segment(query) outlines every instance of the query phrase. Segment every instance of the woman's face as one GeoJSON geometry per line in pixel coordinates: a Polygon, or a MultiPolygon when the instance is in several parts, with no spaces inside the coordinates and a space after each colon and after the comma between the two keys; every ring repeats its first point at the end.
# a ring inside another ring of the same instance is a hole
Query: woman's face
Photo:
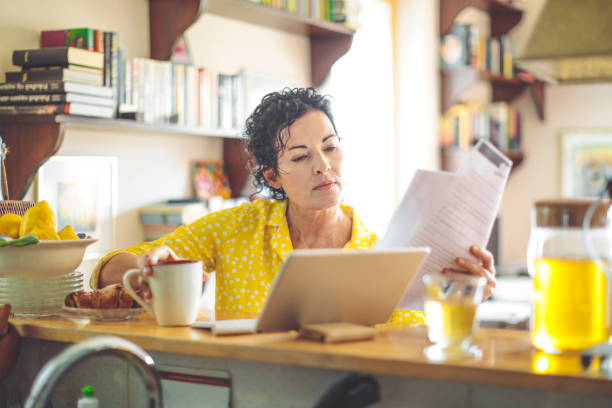
{"type": "Polygon", "coordinates": [[[268,170],[265,174],[266,179],[272,187],[277,189],[282,187],[292,204],[301,206],[307,209],[320,210],[334,206],[340,202],[341,188],[341,174],[342,154],[339,144],[339,140],[329,119],[326,114],[319,110],[311,110],[296,120],[289,128],[284,130],[282,136],[286,142],[284,149],[279,153],[278,162],[278,171],[268,170]]]}

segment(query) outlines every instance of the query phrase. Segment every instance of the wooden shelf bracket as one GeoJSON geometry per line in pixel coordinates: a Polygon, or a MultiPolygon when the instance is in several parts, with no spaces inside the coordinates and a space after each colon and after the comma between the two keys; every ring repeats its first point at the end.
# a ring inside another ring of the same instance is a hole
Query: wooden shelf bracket
{"type": "Polygon", "coordinates": [[[311,79],[314,87],[319,87],[324,81],[328,75],[333,64],[341,57],[349,51],[352,41],[352,36],[339,34],[335,35],[318,36],[314,35],[311,38],[311,79]]]}
{"type": "Polygon", "coordinates": [[[186,29],[194,23],[202,13],[208,0],[149,0],[150,49],[150,56],[154,59],[166,61],[170,59],[176,41],[182,36],[186,29]]]}
{"type": "Polygon", "coordinates": [[[64,138],[64,126],[59,123],[42,123],[30,122],[28,123],[5,123],[0,126],[0,130],[2,137],[9,149],[5,163],[8,182],[9,195],[11,199],[18,200],[23,199],[39,168],[43,164],[58,151],[64,138]]]}

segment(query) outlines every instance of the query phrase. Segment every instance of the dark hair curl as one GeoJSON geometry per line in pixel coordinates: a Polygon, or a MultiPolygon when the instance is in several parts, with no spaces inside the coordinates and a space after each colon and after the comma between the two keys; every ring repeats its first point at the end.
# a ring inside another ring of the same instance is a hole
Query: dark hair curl
{"type": "Polygon", "coordinates": [[[278,173],[278,155],[285,147],[288,138],[280,137],[284,130],[309,111],[318,110],[326,114],[337,134],[328,96],[319,94],[314,88],[285,88],[281,91],[270,93],[263,97],[260,103],[246,120],[245,129],[245,136],[247,140],[247,148],[253,181],[258,193],[267,191],[272,198],[279,200],[287,197],[285,192],[282,188],[276,189],[269,185],[264,176],[265,170],[272,169],[278,173]]]}

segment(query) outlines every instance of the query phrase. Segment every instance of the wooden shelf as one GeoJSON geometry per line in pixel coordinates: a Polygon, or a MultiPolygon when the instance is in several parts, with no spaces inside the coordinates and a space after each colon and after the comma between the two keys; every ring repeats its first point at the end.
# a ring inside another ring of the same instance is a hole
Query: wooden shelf
{"type": "Polygon", "coordinates": [[[313,86],[318,87],[323,83],[334,63],[350,49],[355,30],[340,24],[299,15],[280,9],[251,2],[247,0],[208,0],[205,8],[205,12],[245,22],[300,35],[304,35],[310,37],[311,71],[311,81],[313,86]]]}
{"type": "Polygon", "coordinates": [[[154,124],[125,119],[104,119],[81,116],[65,115],[57,115],[54,120],[58,123],[62,123],[67,124],[69,128],[73,126],[101,127],[130,130],[139,131],[180,134],[208,137],[233,138],[241,138],[240,131],[235,129],[213,129],[191,126],[183,126],[167,123],[154,124]]]}
{"type": "Polygon", "coordinates": [[[491,84],[492,90],[492,100],[495,102],[503,101],[510,102],[522,93],[525,88],[530,88],[538,116],[540,120],[544,120],[544,100],[545,84],[537,80],[533,82],[525,82],[518,78],[507,78],[501,75],[496,75],[486,71],[480,71],[471,67],[460,68],[462,69],[450,70],[440,70],[441,88],[441,112],[444,113],[452,106],[460,101],[462,93],[469,87],[479,80],[487,81],[491,84]]]}
{"type": "Polygon", "coordinates": [[[252,2],[248,0],[208,0],[204,10],[207,12],[236,20],[297,34],[311,36],[321,35],[324,36],[338,34],[352,36],[355,31],[341,24],[331,22],[312,18],[289,12],[285,10],[252,2]]]}
{"type": "Polygon", "coordinates": [[[440,25],[439,23],[440,36],[447,34],[450,30],[457,15],[464,9],[468,7],[474,7],[489,14],[490,16],[490,34],[495,37],[506,33],[520,22],[523,14],[522,10],[504,1],[498,0],[440,0],[440,25]]]}
{"type": "Polygon", "coordinates": [[[150,8],[151,43],[151,58],[163,60],[168,60],[172,52],[173,45],[187,27],[197,20],[202,13],[209,13],[252,24],[276,29],[291,33],[310,37],[311,71],[311,81],[313,86],[317,87],[321,85],[329,73],[332,65],[350,49],[354,30],[341,24],[312,18],[288,12],[284,10],[251,2],[246,0],[190,0],[174,1],[170,0],[149,0],[150,8]],[[173,23],[167,28],[168,21],[173,23]]]}
{"type": "Polygon", "coordinates": [[[466,67],[461,69],[451,70],[441,70],[441,107],[442,113],[459,101],[462,93],[470,86],[479,80],[487,81],[491,84],[493,93],[492,97],[494,102],[501,101],[511,101],[521,93],[527,84],[517,78],[507,78],[501,75],[496,75],[486,71],[480,71],[471,67],[466,67]]]}
{"type": "Polygon", "coordinates": [[[110,128],[126,130],[130,130],[138,132],[151,132],[168,133],[190,135],[208,137],[233,138],[241,138],[240,130],[232,129],[211,129],[199,127],[187,126],[183,126],[167,123],[147,123],[126,119],[110,119],[73,115],[62,115],[25,115],[13,117],[6,117],[0,118],[0,125],[11,123],[55,123],[67,125],[67,128],[78,127],[110,128]]]}

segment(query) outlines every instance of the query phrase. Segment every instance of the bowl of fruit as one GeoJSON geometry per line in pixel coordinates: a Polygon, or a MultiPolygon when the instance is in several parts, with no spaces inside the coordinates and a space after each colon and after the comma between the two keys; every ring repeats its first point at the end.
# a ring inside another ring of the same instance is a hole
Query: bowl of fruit
{"type": "Polygon", "coordinates": [[[70,225],[56,232],[55,216],[46,201],[41,201],[27,209],[23,214],[6,212],[0,216],[0,278],[13,277],[55,277],[65,275],[75,271],[82,261],[87,247],[98,240],[81,234],[76,233],[70,225]]]}

